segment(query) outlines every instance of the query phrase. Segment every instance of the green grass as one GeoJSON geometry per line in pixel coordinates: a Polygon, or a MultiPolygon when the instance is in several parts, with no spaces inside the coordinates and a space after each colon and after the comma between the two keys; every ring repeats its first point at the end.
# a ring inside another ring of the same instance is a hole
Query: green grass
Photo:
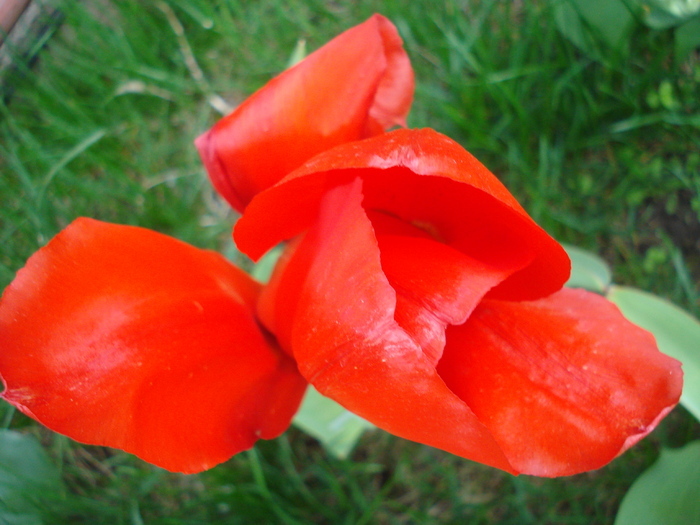
{"type": "MultiPolygon", "coordinates": [[[[670,34],[636,27],[628,49],[600,63],[585,57],[556,30],[548,2],[448,1],[438,8],[433,2],[285,0],[243,1],[168,0],[162,3],[125,0],[94,10],[76,1],[62,4],[65,21],[34,63],[4,74],[5,97],[0,106],[0,283],[3,288],[32,252],[78,215],[144,226],[235,256],[229,237],[235,217],[212,192],[191,141],[217,119],[221,100],[233,106],[284,68],[299,38],[314,50],[335,34],[379,11],[393,19],[404,37],[419,80],[411,126],[431,126],[457,139],[503,179],[537,220],[557,238],[601,253],[613,266],[616,280],[659,293],[698,315],[700,270],[700,59],[697,53],[681,63],[674,62],[670,34]]],[[[645,441],[598,472],[555,480],[515,477],[379,432],[367,433],[349,461],[332,459],[311,439],[294,430],[199,476],[169,474],[123,453],[80,445],[47,432],[3,403],[0,415],[6,426],[39,436],[63,474],[68,494],[48,504],[46,523],[394,523],[530,523],[575,524],[612,523],[618,503],[633,480],[655,459],[660,446],[678,446],[700,435],[700,426],[680,408],[645,441]]]]}

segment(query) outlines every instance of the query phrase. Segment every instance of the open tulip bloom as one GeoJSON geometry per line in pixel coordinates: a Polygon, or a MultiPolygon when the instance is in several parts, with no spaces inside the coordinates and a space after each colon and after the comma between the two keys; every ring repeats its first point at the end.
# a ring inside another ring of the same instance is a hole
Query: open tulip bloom
{"type": "Polygon", "coordinates": [[[308,384],[353,412],[393,434],[510,472],[547,476],[568,475],[601,467],[648,434],[679,401],[682,384],[681,364],[658,351],[653,335],[627,321],[612,303],[588,291],[563,288],[571,266],[562,247],[538,227],[496,177],[454,141],[430,129],[384,131],[405,121],[413,93],[413,75],[398,34],[389,21],[378,15],[338,37],[268,84],[196,142],[214,185],[243,214],[233,233],[239,249],[255,260],[282,242],[285,247],[269,283],[263,286],[220,256],[149,230],[79,218],[31,257],[4,293],[0,304],[0,375],[6,388],[1,397],[48,427],[82,442],[120,448],[171,471],[195,472],[212,467],[264,438],[275,438],[288,427],[308,384]]]}

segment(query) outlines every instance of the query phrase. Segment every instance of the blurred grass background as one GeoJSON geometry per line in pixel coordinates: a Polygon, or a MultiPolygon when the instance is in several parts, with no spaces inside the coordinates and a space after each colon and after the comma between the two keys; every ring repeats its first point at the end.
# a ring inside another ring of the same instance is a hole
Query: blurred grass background
{"type": "MultiPolygon", "coordinates": [[[[219,118],[222,100],[233,107],[285,67],[300,38],[312,51],[343,30],[379,11],[397,24],[415,68],[418,84],[410,127],[430,126],[458,140],[504,181],[538,222],[558,239],[600,253],[613,267],[616,281],[652,291],[699,315],[700,267],[700,56],[697,51],[682,60],[674,59],[672,34],[635,25],[623,49],[609,50],[601,61],[587,57],[557,31],[551,2],[389,0],[358,2],[347,0],[208,0],[116,1],[56,2],[65,19],[32,62],[15,59],[15,67],[3,69],[0,113],[0,286],[5,287],[29,255],[78,215],[151,228],[200,246],[221,250],[245,265],[231,245],[230,228],[236,218],[212,191],[191,141],[219,118]]],[[[41,428],[3,403],[0,407],[2,425],[38,436],[60,469],[68,492],[44,505],[45,523],[160,523],[432,523],[577,524],[612,523],[619,501],[634,479],[656,459],[660,446],[679,446],[700,435],[700,427],[680,406],[650,437],[604,469],[556,481],[512,476],[377,431],[366,434],[349,460],[332,459],[311,439],[295,429],[200,476],[170,474],[117,451],[80,445],[41,428]]]]}

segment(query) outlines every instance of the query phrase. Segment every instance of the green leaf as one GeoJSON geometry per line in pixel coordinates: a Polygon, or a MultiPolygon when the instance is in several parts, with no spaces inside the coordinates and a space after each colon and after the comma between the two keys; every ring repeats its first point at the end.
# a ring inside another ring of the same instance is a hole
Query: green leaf
{"type": "Polygon", "coordinates": [[[626,43],[626,38],[632,26],[634,20],[629,10],[622,0],[554,0],[554,7],[555,18],[559,31],[573,43],[591,57],[597,60],[605,59],[605,50],[601,48],[600,44],[616,51],[622,51],[626,43]]]}
{"type": "Polygon", "coordinates": [[[700,15],[691,19],[676,29],[674,34],[675,38],[675,53],[677,61],[682,61],[692,50],[700,46],[700,15]]]}
{"type": "Polygon", "coordinates": [[[700,441],[694,441],[679,450],[663,450],[658,461],[637,479],[623,499],[614,525],[700,525],[700,441]]]}
{"type": "Polygon", "coordinates": [[[682,362],[684,375],[684,386],[681,403],[700,421],[700,322],[688,313],[669,302],[654,295],[630,287],[612,286],[607,295],[608,299],[617,305],[628,319],[649,331],[655,336],[660,350],[682,362]]]}
{"type": "Polygon", "coordinates": [[[372,424],[345,409],[334,401],[320,394],[313,387],[309,387],[304,399],[300,410],[295,417],[293,423],[300,428],[321,442],[325,449],[336,457],[343,459],[347,457],[364,431],[370,428],[375,428],[372,424]]]}
{"type": "Polygon", "coordinates": [[[571,260],[572,266],[571,275],[565,286],[573,288],[583,288],[598,293],[604,293],[611,284],[612,276],[611,270],[605,261],[593,253],[583,249],[568,245],[563,245],[571,260]]]}
{"type": "Polygon", "coordinates": [[[0,523],[4,523],[28,525],[41,523],[40,510],[45,502],[52,498],[61,496],[63,489],[59,474],[39,443],[32,437],[10,430],[0,430],[0,523]]]}

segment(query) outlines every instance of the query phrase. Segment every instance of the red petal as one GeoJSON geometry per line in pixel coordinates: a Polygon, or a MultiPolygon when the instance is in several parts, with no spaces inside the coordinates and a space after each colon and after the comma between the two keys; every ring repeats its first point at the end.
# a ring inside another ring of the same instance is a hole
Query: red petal
{"type": "Polygon", "coordinates": [[[382,269],[398,298],[394,318],[398,323],[421,347],[433,366],[441,357],[445,342],[445,328],[449,325],[464,323],[473,310],[488,291],[524,265],[519,261],[511,261],[511,267],[505,264],[500,268],[490,266],[469,257],[450,247],[430,239],[392,235],[377,235],[382,269]]]}
{"type": "Polygon", "coordinates": [[[313,156],[336,145],[374,135],[396,125],[404,125],[413,97],[414,84],[412,68],[396,29],[390,21],[379,15],[375,15],[365,22],[343,33],[293,67],[271,81],[195,142],[214,185],[233,207],[242,211],[253,196],[272,185],[313,156]]]}
{"type": "MultiPolygon", "coordinates": [[[[396,293],[394,319],[421,348],[433,365],[440,359],[445,341],[444,333],[447,324],[462,324],[487,292],[523,265],[521,260],[502,261],[500,267],[488,266],[432,239],[419,229],[382,214],[373,213],[372,224],[377,232],[382,270],[396,293]]],[[[278,263],[270,283],[264,290],[258,303],[258,312],[261,320],[278,338],[283,348],[289,348],[291,344],[289,337],[295,314],[290,308],[291,301],[278,299],[279,288],[285,275],[286,297],[296,297],[303,285],[309,261],[300,262],[301,254],[296,254],[301,237],[290,243],[278,263]],[[297,255],[297,259],[290,270],[288,263],[297,255]],[[292,272],[303,272],[294,278],[289,277],[292,272]]]]}
{"type": "Polygon", "coordinates": [[[399,130],[361,141],[342,145],[315,157],[274,187],[258,195],[250,204],[235,229],[235,238],[240,249],[255,259],[282,240],[290,239],[311,227],[317,216],[321,200],[329,188],[347,183],[357,176],[363,178],[364,206],[368,212],[380,211],[424,229],[433,237],[472,258],[493,266],[515,259],[532,261],[491,292],[493,298],[530,299],[546,296],[561,288],[569,274],[569,261],[562,247],[534,223],[504,186],[478,161],[452,140],[429,129],[417,130],[399,130]]]}
{"type": "Polygon", "coordinates": [[[484,301],[465,324],[447,331],[447,348],[437,369],[452,391],[465,401],[484,424],[490,429],[515,469],[524,473],[542,476],[562,476],[598,468],[608,462],[651,431],[657,423],[679,400],[682,384],[680,363],[658,351],[652,335],[627,321],[613,304],[601,297],[585,291],[565,289],[545,299],[533,302],[484,301]]]}
{"type": "MultiPolygon", "coordinates": [[[[395,320],[396,293],[383,273],[378,244],[371,223],[361,206],[360,181],[329,190],[321,205],[319,219],[299,242],[274,278],[275,307],[273,314],[281,341],[288,341],[302,373],[319,391],[382,428],[402,437],[427,444],[506,470],[512,470],[493,438],[478,421],[467,405],[448,389],[419,345],[395,320]]],[[[400,266],[393,274],[400,281],[402,272],[413,273],[400,266]]],[[[436,282],[439,277],[430,277],[429,281],[436,282]]]]}
{"type": "Polygon", "coordinates": [[[121,448],[159,466],[184,473],[204,470],[253,445],[258,438],[274,438],[287,428],[306,386],[293,363],[260,331],[252,312],[260,286],[217,254],[198,249],[152,231],[79,218],[32,257],[5,292],[0,303],[0,373],[6,388],[1,397],[52,429],[83,442],[121,448]]]}

